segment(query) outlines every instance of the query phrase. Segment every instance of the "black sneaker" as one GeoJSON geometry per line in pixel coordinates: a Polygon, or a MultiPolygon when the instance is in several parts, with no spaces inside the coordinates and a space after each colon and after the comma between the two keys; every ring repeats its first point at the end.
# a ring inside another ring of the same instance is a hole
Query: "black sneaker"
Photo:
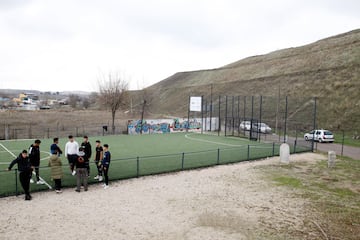
{"type": "Polygon", "coordinates": [[[81,191],[77,189],[74,191],[79,192],[81,191]]]}
{"type": "Polygon", "coordinates": [[[25,198],[25,200],[31,200],[31,196],[30,195],[26,195],[25,198]]]}

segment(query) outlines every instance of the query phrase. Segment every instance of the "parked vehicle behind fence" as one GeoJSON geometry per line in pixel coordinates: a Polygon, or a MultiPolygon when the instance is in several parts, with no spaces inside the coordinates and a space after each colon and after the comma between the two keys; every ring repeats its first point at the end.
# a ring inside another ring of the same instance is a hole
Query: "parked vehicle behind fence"
{"type": "Polygon", "coordinates": [[[243,130],[248,131],[252,130],[253,131],[263,133],[271,133],[272,130],[267,124],[263,123],[253,122],[251,126],[251,121],[242,121],[240,124],[240,128],[243,130]]]}
{"type": "Polygon", "coordinates": [[[314,139],[312,140],[317,141],[321,143],[324,142],[330,142],[330,143],[334,142],[334,136],[332,132],[328,130],[320,129],[318,130],[313,130],[308,133],[305,134],[304,137],[305,140],[308,141],[314,139]]]}

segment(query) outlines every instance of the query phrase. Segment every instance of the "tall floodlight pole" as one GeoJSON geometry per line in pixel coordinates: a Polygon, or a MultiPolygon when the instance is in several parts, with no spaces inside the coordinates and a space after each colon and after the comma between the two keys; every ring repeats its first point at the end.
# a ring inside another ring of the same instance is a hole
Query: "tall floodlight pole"
{"type": "Polygon", "coordinates": [[[203,96],[201,96],[201,134],[203,134],[204,120],[204,107],[203,107],[204,105],[203,96]]]}
{"type": "Polygon", "coordinates": [[[146,100],[143,100],[143,103],[141,117],[141,125],[140,134],[144,133],[143,132],[144,118],[144,114],[146,102],[146,100]]]}
{"type": "Polygon", "coordinates": [[[286,96],[285,101],[286,99],[285,108],[285,114],[284,118],[285,116],[284,123],[284,137],[283,141],[284,143],[287,142],[287,136],[286,138],[287,130],[287,119],[288,115],[287,117],[288,113],[288,96],[286,96]]]}
{"type": "MultiPolygon", "coordinates": [[[[318,98],[314,97],[314,105],[313,120],[313,130],[317,129],[316,128],[316,121],[317,105],[317,99],[318,98]]],[[[313,133],[311,145],[312,153],[314,150],[314,140],[315,130],[313,133]]]]}
{"type": "Polygon", "coordinates": [[[189,102],[188,100],[189,105],[188,110],[188,120],[186,128],[186,132],[190,131],[189,130],[189,128],[190,122],[189,124],[190,118],[190,106],[191,102],[190,104],[191,100],[191,96],[189,96],[189,102]]]}
{"type": "Polygon", "coordinates": [[[213,92],[212,94],[213,90],[213,84],[209,85],[211,86],[210,91],[210,133],[212,130],[212,106],[213,104],[212,99],[213,95],[212,97],[213,92]]]}

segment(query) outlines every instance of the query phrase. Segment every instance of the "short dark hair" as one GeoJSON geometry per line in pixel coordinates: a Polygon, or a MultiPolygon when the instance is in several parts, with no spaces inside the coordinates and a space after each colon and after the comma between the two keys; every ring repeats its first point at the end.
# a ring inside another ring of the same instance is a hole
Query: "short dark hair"
{"type": "Polygon", "coordinates": [[[37,139],[35,141],[36,144],[40,144],[41,142],[41,140],[37,139]]]}
{"type": "Polygon", "coordinates": [[[53,139],[53,142],[56,142],[60,139],[57,137],[53,139]]]}
{"type": "Polygon", "coordinates": [[[86,135],[82,138],[84,138],[88,139],[88,136],[86,135]]]}
{"type": "Polygon", "coordinates": [[[27,150],[23,150],[22,153],[27,153],[27,150]]]}
{"type": "Polygon", "coordinates": [[[73,138],[73,135],[69,135],[68,137],[69,139],[73,138]]]}
{"type": "Polygon", "coordinates": [[[96,143],[101,143],[101,141],[100,140],[96,140],[96,143]]]}
{"type": "Polygon", "coordinates": [[[110,146],[107,144],[102,145],[107,148],[110,146]]]}

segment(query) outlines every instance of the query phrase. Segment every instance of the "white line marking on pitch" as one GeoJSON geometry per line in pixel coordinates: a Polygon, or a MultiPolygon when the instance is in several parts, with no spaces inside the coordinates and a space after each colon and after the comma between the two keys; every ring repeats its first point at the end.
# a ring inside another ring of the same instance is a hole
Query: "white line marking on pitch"
{"type": "Polygon", "coordinates": [[[229,144],[217,142],[206,140],[202,139],[198,139],[190,137],[189,135],[193,135],[191,134],[185,134],[185,138],[189,139],[190,140],[205,142],[213,144],[217,144],[222,145],[236,147],[242,147],[246,145],[241,145],[229,144]]]}
{"type": "MultiPolygon", "coordinates": [[[[16,158],[16,155],[13,153],[2,144],[0,142],[0,146],[6,151],[14,157],[16,158]]],[[[50,189],[52,189],[52,188],[43,178],[39,177],[40,180],[44,182],[46,186],[50,189]]],[[[34,175],[36,175],[34,171],[31,173],[34,175]]]]}

